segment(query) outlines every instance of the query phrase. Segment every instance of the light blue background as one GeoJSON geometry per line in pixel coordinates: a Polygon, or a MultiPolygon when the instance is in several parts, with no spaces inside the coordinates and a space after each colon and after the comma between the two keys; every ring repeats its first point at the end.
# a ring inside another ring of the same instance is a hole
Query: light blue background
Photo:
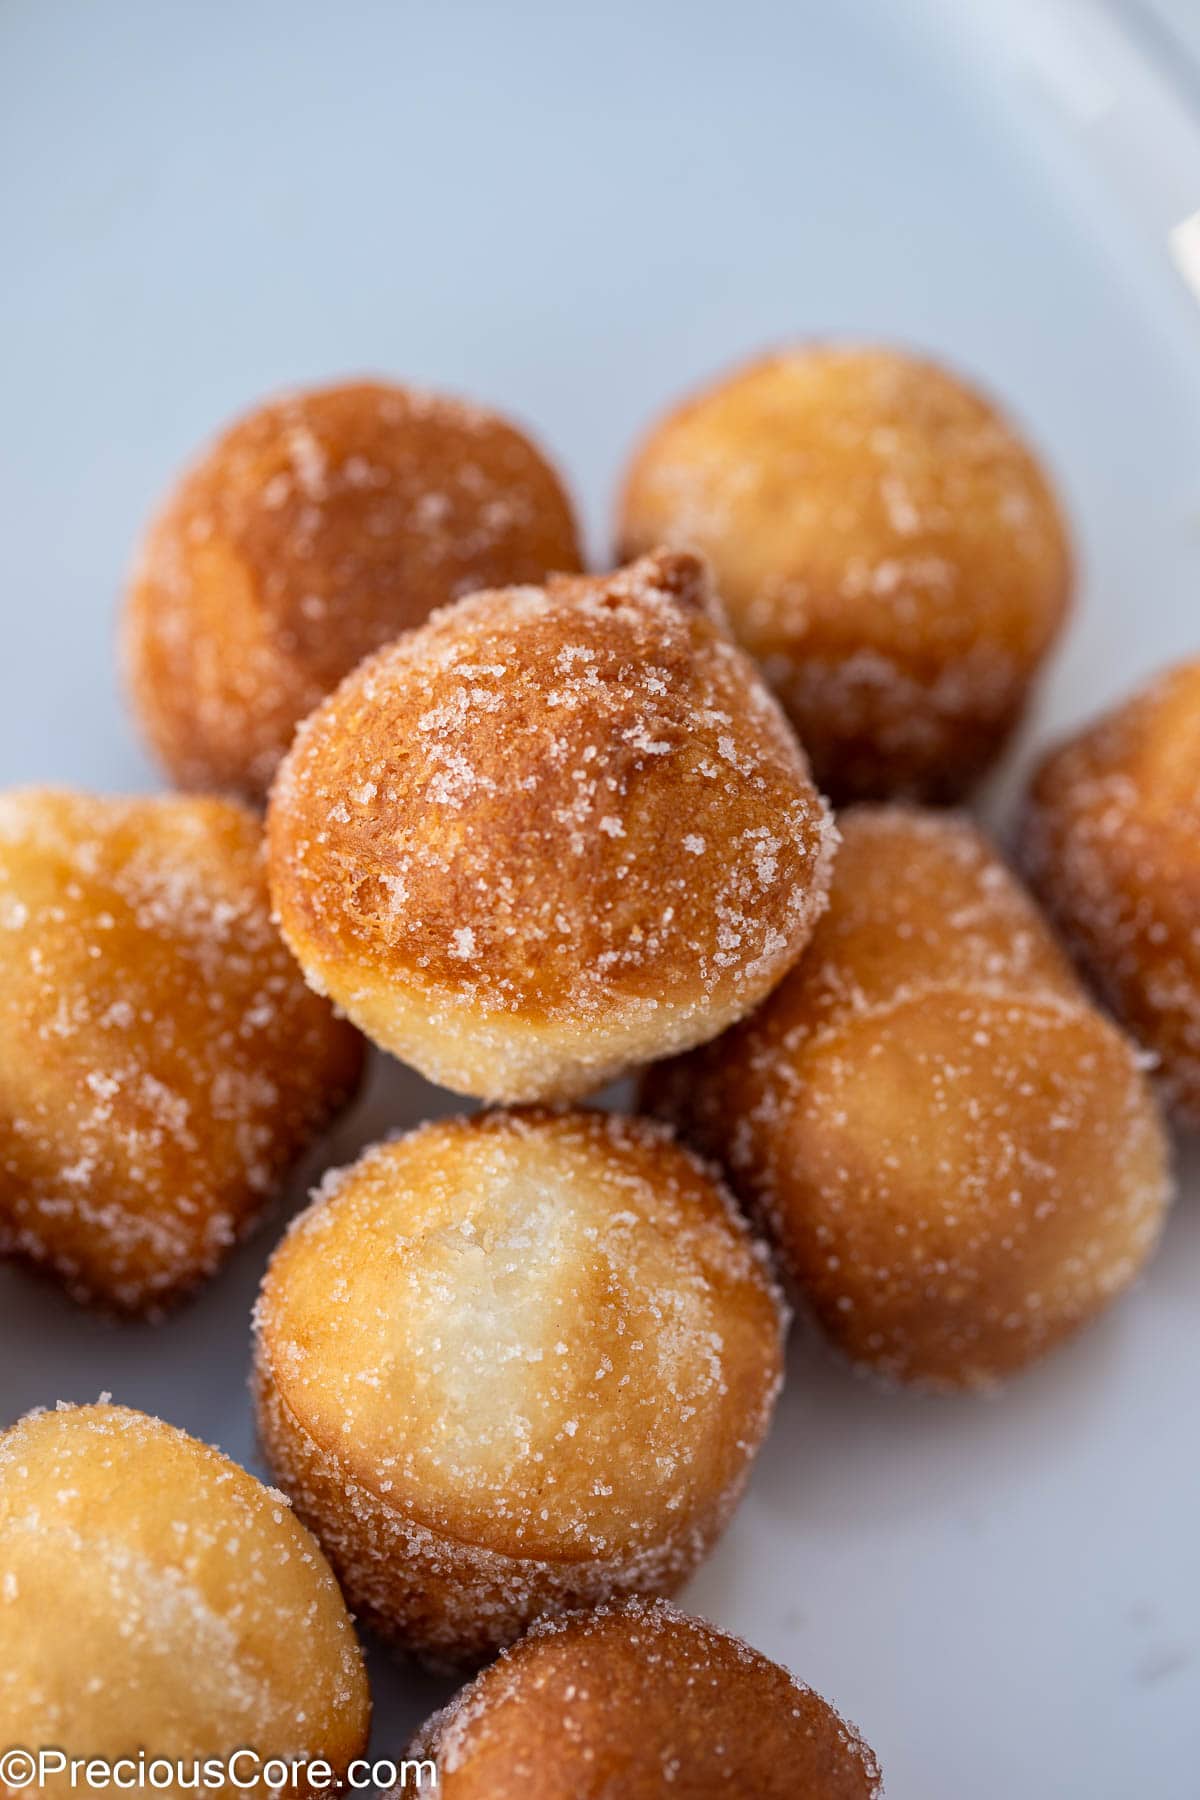
{"type": "MultiPolygon", "coordinates": [[[[1100,178],[1067,97],[1079,73],[1070,47],[1056,74],[1022,48],[1026,4],[828,3],[535,5],[201,4],[10,0],[0,9],[0,594],[0,776],[120,789],[154,785],[116,690],[113,608],[137,529],[183,457],[227,417],[273,386],[369,369],[447,387],[511,410],[563,461],[603,557],[615,478],[634,432],[686,385],[770,341],[811,332],[881,335],[934,348],[992,385],[1026,422],[1059,473],[1079,530],[1083,607],[1026,743],[1084,714],[1157,662],[1200,645],[1200,314],[1131,209],[1100,178]]],[[[780,1420],[738,1521],[687,1599],[786,1662],[859,1722],[882,1756],[892,1800],[1195,1800],[1198,1705],[1196,1365],[1200,1232],[1194,1205],[1179,1212],[1158,1265],[1135,1298],[996,1403],[936,1403],[868,1391],[799,1336],[780,1420]]],[[[0,1274],[0,1423],[32,1404],[111,1391],[252,1457],[244,1383],[249,1302],[278,1219],[194,1307],[155,1333],[99,1325],[21,1274],[0,1274]]],[[[381,1069],[366,1107],[315,1165],[443,1100],[381,1069]]],[[[379,1748],[391,1751],[442,1688],[378,1664],[379,1748]]],[[[993,798],[1002,823],[1024,752],[993,798]]]]}

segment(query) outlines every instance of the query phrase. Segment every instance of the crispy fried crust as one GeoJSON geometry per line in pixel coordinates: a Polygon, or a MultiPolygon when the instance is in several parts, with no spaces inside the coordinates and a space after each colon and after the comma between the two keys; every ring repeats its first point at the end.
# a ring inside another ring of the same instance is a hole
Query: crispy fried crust
{"type": "Polygon", "coordinates": [[[644,1100],[728,1168],[736,1191],[769,1221],[794,1279],[832,1340],[856,1362],[891,1378],[946,1388],[984,1386],[1007,1376],[1055,1344],[1133,1280],[1157,1241],[1169,1192],[1167,1144],[1134,1047],[1090,1005],[1034,907],[977,831],[960,819],[893,808],[856,810],[842,817],[843,843],[826,916],[803,963],[751,1020],[718,1042],[649,1075],[644,1100]]]}
{"type": "Polygon", "coordinates": [[[1021,849],[1023,866],[1087,975],[1136,1037],[1154,1054],[1166,1098],[1181,1122],[1200,1129],[1200,660],[1172,667],[1122,706],[1049,754],[1033,781],[1024,819],[1021,849]]]}
{"type": "Polygon", "coordinates": [[[782,1312],[762,1251],[712,1176],[659,1126],[602,1114],[533,1112],[441,1121],[373,1150],[332,1180],[277,1250],[265,1279],[256,1320],[256,1388],[261,1438],[275,1473],[323,1544],[356,1611],[400,1646],[447,1665],[478,1659],[513,1639],[535,1616],[632,1592],[673,1592],[725,1527],[766,1429],[781,1376],[782,1312]]]}
{"type": "Polygon", "coordinates": [[[726,1796],[753,1796],[753,1800],[874,1800],[880,1791],[878,1765],[862,1738],[820,1696],[739,1640],[662,1602],[633,1601],[537,1625],[430,1720],[405,1755],[437,1760],[444,1800],[660,1800],[719,1800],[726,1796]]]}
{"type": "Polygon", "coordinates": [[[451,399],[382,383],[365,382],[282,396],[236,422],[181,480],[147,534],[130,587],[123,625],[129,690],[147,737],[175,781],[185,787],[230,789],[260,800],[297,724],[358,661],[463,593],[581,566],[571,505],[554,470],[528,438],[495,413],[451,399]]]}
{"type": "Polygon", "coordinates": [[[240,805],[212,799],[108,799],[37,789],[0,796],[0,1252],[19,1254],[54,1272],[78,1298],[133,1312],[155,1311],[208,1275],[257,1216],[290,1166],[353,1091],[361,1069],[362,1041],[303,981],[270,919],[259,823],[240,805]]]}
{"type": "Polygon", "coordinates": [[[545,588],[502,589],[463,600],[359,668],[302,728],[272,791],[268,828],[272,893],[284,933],[313,984],[332,995],[370,1036],[445,1086],[493,1100],[572,1099],[637,1064],[711,1036],[758,1002],[800,953],[823,906],[835,833],[791,731],[748,660],[728,639],[696,558],[662,554],[606,578],[556,578],[545,588]]]}
{"type": "Polygon", "coordinates": [[[943,800],[963,794],[997,756],[1023,707],[1032,677],[1059,631],[1069,606],[1070,560],[1065,528],[1053,493],[1034,456],[989,402],[935,365],[887,349],[804,345],[751,363],[681,406],[655,427],[636,454],[626,477],[618,528],[620,555],[629,557],[661,542],[707,554],[738,637],[762,663],[802,738],[820,786],[837,801],[898,796],[943,800]]]}
{"type": "MultiPolygon", "coordinates": [[[[119,1757],[222,1758],[248,1745],[263,1757],[325,1759],[340,1774],[366,1748],[370,1705],[361,1651],[336,1582],[318,1547],[284,1501],[213,1449],[142,1413],[104,1404],[31,1415],[0,1436],[0,1743],[60,1748],[72,1757],[115,1759],[119,1757]]],[[[74,1793],[66,1775],[42,1791],[74,1793]]]]}

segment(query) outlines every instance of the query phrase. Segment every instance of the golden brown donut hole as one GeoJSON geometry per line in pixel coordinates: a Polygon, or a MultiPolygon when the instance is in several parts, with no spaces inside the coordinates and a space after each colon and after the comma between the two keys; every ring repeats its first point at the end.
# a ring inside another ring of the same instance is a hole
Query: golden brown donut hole
{"type": "Polygon", "coordinates": [[[375,381],[291,393],[264,403],[231,426],[180,480],[148,532],[129,588],[123,637],[130,692],[148,741],[179,786],[231,790],[261,799],[298,723],[357,662],[453,599],[476,588],[541,579],[551,570],[579,568],[578,538],[569,500],[554,469],[524,434],[494,412],[444,396],[375,381]]]}
{"type": "Polygon", "coordinates": [[[1181,1123],[1200,1128],[1200,659],[1168,669],[1137,694],[1049,754],[1034,777],[1025,812],[1021,851],[1024,869],[1086,974],[1133,1035],[1152,1053],[1165,1096],[1181,1123]]]}
{"type": "Polygon", "coordinates": [[[329,1555],[355,1613],[398,1646],[446,1666],[479,1659],[512,1640],[537,1616],[630,1593],[672,1593],[707,1553],[731,1515],[768,1422],[781,1376],[782,1313],[765,1259],[724,1190],[660,1125],[603,1114],[532,1112],[439,1121],[377,1148],[331,1179],[276,1252],[265,1279],[257,1315],[256,1390],[261,1437],[272,1469],[329,1555]]]}
{"type": "Polygon", "coordinates": [[[405,1756],[436,1759],[444,1800],[664,1800],[741,1800],[872,1800],[880,1793],[878,1763],[858,1734],[822,1698],[745,1643],[661,1601],[634,1600],[540,1624],[484,1671],[423,1729],[405,1756]]]}
{"type": "Polygon", "coordinates": [[[695,549],[709,557],[735,632],[761,663],[805,744],[818,785],[836,801],[901,796],[945,801],[965,793],[995,759],[1022,712],[1031,683],[1066,616],[1070,586],[1069,544],[1055,496],[1035,456],[989,401],[937,365],[893,349],[817,344],[791,348],[738,369],[664,417],[645,438],[626,475],[618,523],[619,555],[628,558],[660,542],[695,549]]]}
{"type": "MultiPolygon", "coordinates": [[[[29,1415],[0,1436],[0,1744],[60,1749],[75,1759],[155,1758],[184,1761],[183,1781],[159,1790],[176,1796],[196,1791],[189,1774],[193,1759],[225,1759],[247,1746],[265,1760],[324,1760],[341,1776],[367,1745],[370,1705],[361,1652],[337,1584],[317,1545],[284,1501],[216,1451],[155,1418],[104,1403],[29,1415]]],[[[63,1773],[42,1790],[64,1795],[80,1791],[63,1773]]],[[[234,1773],[250,1780],[251,1766],[240,1763],[234,1773]]]]}
{"type": "Polygon", "coordinates": [[[727,635],[701,564],[691,556],[662,554],[607,577],[554,578],[545,588],[510,588],[468,597],[360,666],[302,727],[272,790],[268,824],[272,894],[284,934],[313,985],[332,996],[370,1037],[444,1086],[495,1101],[574,1099],[635,1066],[714,1035],[761,999],[802,951],[824,902],[835,833],[791,730],[753,666],[727,635]]]}
{"type": "Polygon", "coordinates": [[[201,798],[113,799],[64,791],[30,790],[0,795],[0,1253],[18,1255],[55,1274],[76,1297],[130,1312],[155,1312],[210,1274],[259,1215],[292,1165],[356,1088],[362,1061],[362,1039],[307,987],[271,920],[259,821],[234,802],[201,798]]]}
{"type": "Polygon", "coordinates": [[[769,1223],[791,1276],[829,1337],[853,1362],[889,1378],[942,1388],[987,1386],[1019,1370],[1093,1315],[1135,1278],[1157,1241],[1169,1192],[1167,1144],[1136,1050],[1088,1001],[1033,905],[975,828],[952,816],[882,808],[847,812],[829,909],[804,960],[752,1018],[717,1042],[648,1076],[645,1099],[707,1153],[725,1163],[737,1193],[769,1223]]]}

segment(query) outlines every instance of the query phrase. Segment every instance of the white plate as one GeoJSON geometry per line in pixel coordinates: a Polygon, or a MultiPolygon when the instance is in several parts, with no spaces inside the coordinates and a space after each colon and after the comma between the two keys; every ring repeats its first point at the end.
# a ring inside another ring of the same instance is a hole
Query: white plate
{"type": "MultiPolygon", "coordinates": [[[[144,0],[66,9],[10,0],[0,15],[1,582],[0,771],[7,782],[54,779],[122,790],[155,784],[119,702],[112,656],[112,604],[136,529],[181,458],[227,415],[274,385],[367,368],[413,377],[495,402],[532,422],[572,472],[601,554],[611,487],[630,438],[666,399],[740,354],[799,332],[874,334],[930,346],[988,381],[1028,424],[1062,477],[1083,551],[1082,607],[1027,744],[1091,711],[1158,662],[1200,646],[1200,313],[1166,256],[1165,229],[1200,200],[1187,108],[1096,7],[1001,0],[714,6],[614,0],[602,7],[272,4],[175,8],[144,0]]],[[[1200,1217],[1186,1192],[1157,1263],[1134,1297],[999,1400],[938,1402],[876,1393],[797,1340],[781,1416],[734,1528],[685,1599],[787,1663],[858,1721],[880,1754],[894,1800],[1195,1800],[1200,1729],[1196,1398],[1200,1217]]],[[[0,1423],[34,1404],[114,1392],[255,1463],[245,1389],[249,1302],[283,1212],[196,1304],[156,1332],[98,1324],[22,1274],[0,1274],[0,1423]]],[[[343,1159],[369,1137],[447,1103],[400,1071],[378,1069],[368,1102],[316,1161],[343,1159]]],[[[391,1750],[445,1688],[375,1662],[379,1750],[391,1750]]]]}

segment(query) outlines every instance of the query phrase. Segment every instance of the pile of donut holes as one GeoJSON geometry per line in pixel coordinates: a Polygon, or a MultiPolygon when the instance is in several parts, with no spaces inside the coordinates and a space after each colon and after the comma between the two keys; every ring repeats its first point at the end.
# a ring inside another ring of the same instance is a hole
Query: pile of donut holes
{"type": "Polygon", "coordinates": [[[792,1305],[860,1370],[941,1391],[994,1387],[1067,1337],[1137,1278],[1159,1238],[1172,1187],[1162,1106],[1200,1124],[1200,662],[1177,668],[1045,758],[1028,793],[1013,868],[961,812],[1015,733],[1073,605],[1072,554],[1060,504],[1038,455],[990,400],[937,364],[888,348],[818,343],[760,357],[660,417],[626,467],[611,571],[587,574],[565,484],[528,435],[489,409],[375,380],[280,396],[235,422],[176,484],[144,537],[122,615],[122,658],[136,719],[179,794],[137,801],[36,789],[0,799],[0,1246],[109,1312],[155,1317],[212,1274],[357,1088],[368,1041],[487,1108],[391,1138],[325,1178],[272,1256],[255,1313],[253,1386],[262,1446],[280,1494],[171,1427],[108,1403],[28,1416],[0,1437],[0,1737],[117,1755],[134,1743],[179,1756],[245,1742],[345,1773],[366,1746],[370,1703],[352,1615],[407,1655],[480,1673],[414,1742],[454,1797],[756,1794],[856,1800],[879,1791],[875,1757],[828,1705],[765,1658],[666,1604],[723,1532],[771,1421],[792,1305]],[[633,1075],[634,1114],[578,1104],[633,1075]]]}

